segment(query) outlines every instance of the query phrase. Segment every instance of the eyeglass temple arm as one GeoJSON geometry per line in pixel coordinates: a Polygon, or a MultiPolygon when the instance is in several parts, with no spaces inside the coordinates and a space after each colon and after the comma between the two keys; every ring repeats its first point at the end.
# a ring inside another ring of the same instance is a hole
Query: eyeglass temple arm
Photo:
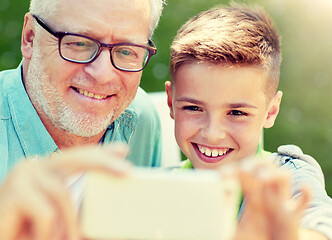
{"type": "Polygon", "coordinates": [[[148,41],[149,46],[151,47],[154,52],[152,53],[156,54],[157,50],[157,49],[154,43],[150,38],[148,41]]]}
{"type": "Polygon", "coordinates": [[[32,15],[40,26],[41,26],[47,31],[54,36],[58,38],[59,37],[57,33],[52,29],[37,16],[33,14],[32,15]]]}

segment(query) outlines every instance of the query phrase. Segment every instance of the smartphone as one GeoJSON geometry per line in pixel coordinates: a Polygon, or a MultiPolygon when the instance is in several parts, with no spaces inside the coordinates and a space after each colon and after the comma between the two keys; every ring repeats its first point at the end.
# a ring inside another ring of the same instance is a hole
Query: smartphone
{"type": "Polygon", "coordinates": [[[84,180],[83,200],[80,215],[81,228],[85,238],[90,239],[96,239],[111,240],[115,239],[136,240],[230,240],[234,235],[239,207],[240,195],[240,187],[235,178],[222,176],[219,172],[212,170],[172,170],[144,168],[135,168],[128,176],[120,177],[95,172],[87,174],[84,180]]]}

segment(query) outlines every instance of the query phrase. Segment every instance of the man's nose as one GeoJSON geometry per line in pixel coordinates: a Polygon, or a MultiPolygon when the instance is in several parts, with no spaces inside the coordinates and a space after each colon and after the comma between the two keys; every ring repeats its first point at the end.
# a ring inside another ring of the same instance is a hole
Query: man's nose
{"type": "Polygon", "coordinates": [[[120,70],[117,70],[113,65],[111,61],[111,55],[110,50],[105,48],[100,53],[98,57],[92,62],[85,67],[85,71],[100,83],[102,84],[110,81],[115,78],[118,74],[120,70]]]}

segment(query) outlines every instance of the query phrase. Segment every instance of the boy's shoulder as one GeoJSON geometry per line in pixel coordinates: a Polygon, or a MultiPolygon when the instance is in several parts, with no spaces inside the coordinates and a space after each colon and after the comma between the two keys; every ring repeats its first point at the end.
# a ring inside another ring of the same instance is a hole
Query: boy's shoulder
{"type": "Polygon", "coordinates": [[[322,185],[325,186],[325,182],[323,173],[321,168],[318,162],[311,156],[303,153],[302,149],[299,147],[295,145],[282,145],[278,147],[277,152],[271,154],[270,158],[277,164],[281,166],[288,166],[288,168],[292,168],[296,170],[303,169],[301,168],[309,169],[315,172],[322,185]]]}

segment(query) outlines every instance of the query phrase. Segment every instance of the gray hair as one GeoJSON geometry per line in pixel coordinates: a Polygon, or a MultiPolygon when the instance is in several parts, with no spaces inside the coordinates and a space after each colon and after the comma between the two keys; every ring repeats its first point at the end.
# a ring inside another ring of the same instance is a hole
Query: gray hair
{"type": "MultiPolygon", "coordinates": [[[[59,0],[30,0],[30,12],[36,15],[42,16],[46,21],[50,16],[55,15],[58,9],[59,0]]],[[[162,13],[164,3],[165,4],[166,4],[166,0],[148,0],[150,1],[151,13],[150,34],[149,38],[150,37],[152,36],[154,31],[157,26],[162,13]]]]}
{"type": "Polygon", "coordinates": [[[161,16],[163,8],[163,5],[166,4],[166,0],[150,0],[151,12],[151,16],[150,33],[150,37],[152,37],[153,33],[157,26],[159,22],[159,20],[161,16]]]}

